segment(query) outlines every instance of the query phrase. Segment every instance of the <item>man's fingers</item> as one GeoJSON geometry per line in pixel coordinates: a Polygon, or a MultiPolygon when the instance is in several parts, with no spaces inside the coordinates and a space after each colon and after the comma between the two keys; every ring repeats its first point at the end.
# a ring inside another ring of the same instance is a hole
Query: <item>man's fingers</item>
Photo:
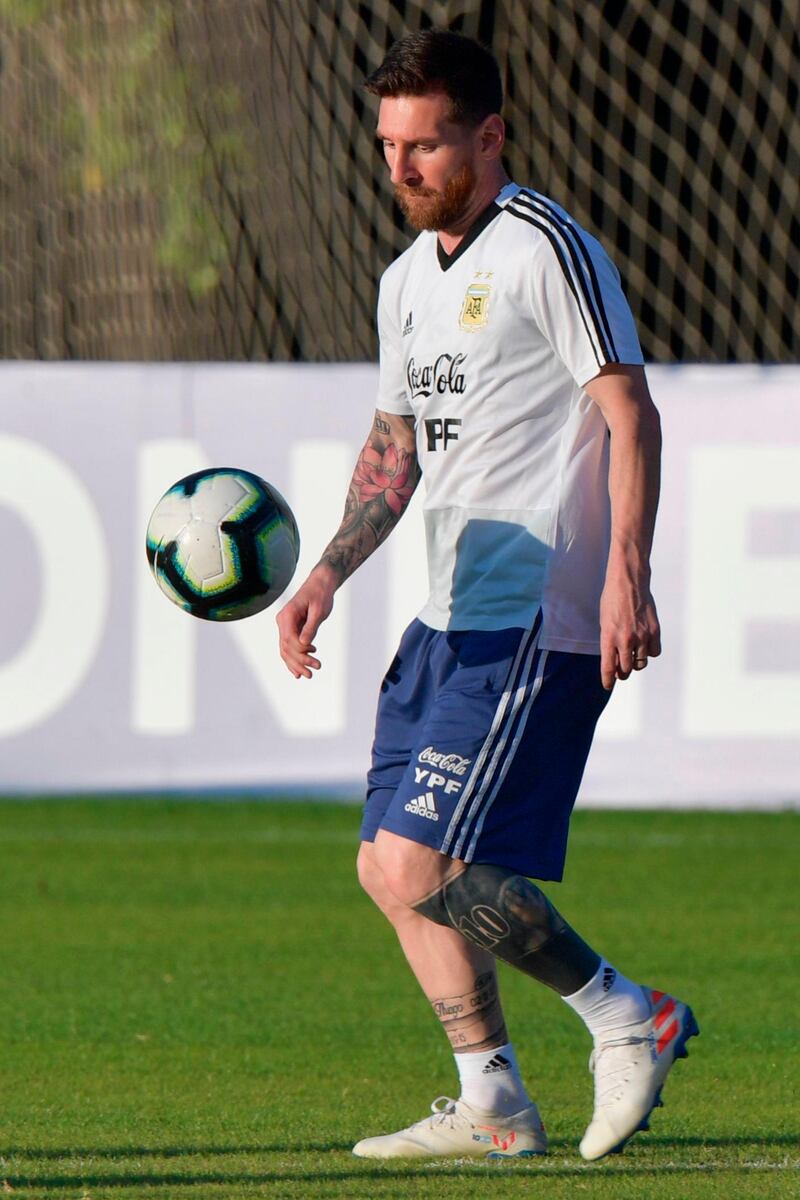
{"type": "Polygon", "coordinates": [[[601,681],[604,688],[609,691],[613,688],[617,675],[618,662],[616,648],[612,646],[603,646],[601,650],[601,681]]]}
{"type": "Polygon", "coordinates": [[[290,603],[278,615],[276,620],[279,630],[279,647],[281,657],[290,672],[297,678],[311,678],[313,671],[320,669],[321,661],[315,657],[316,647],[313,643],[313,638],[320,621],[310,621],[306,610],[290,603]]]}
{"type": "Polygon", "coordinates": [[[616,678],[627,679],[633,671],[641,671],[647,667],[649,659],[658,656],[661,652],[661,646],[658,634],[652,634],[646,641],[642,641],[634,647],[621,647],[616,652],[617,663],[615,672],[616,678]]]}
{"type": "Polygon", "coordinates": [[[290,668],[296,679],[303,678],[309,679],[313,678],[313,671],[319,668],[321,664],[317,662],[315,664],[307,663],[302,664],[294,668],[290,668]]]}
{"type": "Polygon", "coordinates": [[[647,666],[648,660],[659,656],[662,651],[659,627],[651,630],[644,636],[640,640],[634,651],[633,660],[633,666],[635,670],[642,670],[647,666]]]}
{"type": "Polygon", "coordinates": [[[312,678],[312,673],[322,667],[319,659],[295,647],[281,645],[281,656],[286,666],[295,678],[312,678]]]}
{"type": "Polygon", "coordinates": [[[315,638],[321,623],[321,617],[317,613],[313,616],[309,613],[302,628],[301,629],[298,636],[299,643],[306,648],[310,648],[315,638]]]}
{"type": "Polygon", "coordinates": [[[621,646],[617,648],[617,662],[616,677],[623,680],[628,678],[634,668],[635,652],[633,648],[628,646],[621,646]]]}
{"type": "Polygon", "coordinates": [[[625,680],[634,672],[644,671],[650,659],[661,654],[660,628],[654,604],[648,593],[617,580],[606,584],[601,602],[601,669],[604,686],[608,689],[611,670],[615,679],[625,680]]]}

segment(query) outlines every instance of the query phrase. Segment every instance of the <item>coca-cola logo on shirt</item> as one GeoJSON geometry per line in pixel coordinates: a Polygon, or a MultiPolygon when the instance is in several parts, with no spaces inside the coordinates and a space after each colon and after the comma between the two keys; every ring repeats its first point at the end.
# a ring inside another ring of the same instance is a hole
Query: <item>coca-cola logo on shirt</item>
{"type": "Polygon", "coordinates": [[[461,367],[468,355],[461,353],[455,354],[441,353],[432,364],[418,365],[412,356],[407,365],[407,384],[411,399],[430,396],[434,394],[463,394],[465,390],[465,375],[461,367]]]}

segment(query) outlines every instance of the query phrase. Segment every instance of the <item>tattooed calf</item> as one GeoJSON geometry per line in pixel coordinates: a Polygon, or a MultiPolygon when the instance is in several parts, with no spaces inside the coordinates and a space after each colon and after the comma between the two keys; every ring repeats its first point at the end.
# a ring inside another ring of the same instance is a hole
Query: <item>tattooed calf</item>
{"type": "Polygon", "coordinates": [[[463,995],[445,998],[436,998],[431,1001],[432,1007],[443,1026],[455,1053],[486,1051],[504,1044],[508,1038],[499,998],[498,986],[494,972],[489,972],[476,978],[473,990],[463,995]]]}

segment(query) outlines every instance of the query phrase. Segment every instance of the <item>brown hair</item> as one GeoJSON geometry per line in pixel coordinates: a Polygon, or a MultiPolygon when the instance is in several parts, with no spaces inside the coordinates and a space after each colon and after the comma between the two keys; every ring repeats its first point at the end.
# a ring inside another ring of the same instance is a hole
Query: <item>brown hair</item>
{"type": "Polygon", "coordinates": [[[444,29],[430,28],[406,36],[394,43],[381,64],[365,81],[366,90],[382,98],[403,95],[417,96],[442,91],[450,100],[452,121],[476,126],[491,114],[501,112],[503,93],[498,64],[491,52],[472,38],[444,29]]]}

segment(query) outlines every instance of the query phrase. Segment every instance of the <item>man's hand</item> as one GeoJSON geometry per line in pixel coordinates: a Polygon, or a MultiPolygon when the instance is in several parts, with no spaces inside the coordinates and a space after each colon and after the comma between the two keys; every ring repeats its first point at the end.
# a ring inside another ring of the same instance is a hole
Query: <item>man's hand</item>
{"type": "Polygon", "coordinates": [[[321,661],[315,657],[316,648],[313,643],[320,625],[331,614],[337,582],[334,573],[321,565],[315,568],[296,594],[277,614],[276,621],[279,631],[280,654],[289,671],[297,678],[312,678],[312,672],[321,668],[321,661]]]}
{"type": "Polygon", "coordinates": [[[647,584],[634,582],[630,577],[606,581],[600,604],[601,648],[601,675],[603,687],[612,690],[616,679],[626,680],[631,673],[645,668],[649,658],[658,656],[661,652],[660,628],[654,602],[647,584]]]}

